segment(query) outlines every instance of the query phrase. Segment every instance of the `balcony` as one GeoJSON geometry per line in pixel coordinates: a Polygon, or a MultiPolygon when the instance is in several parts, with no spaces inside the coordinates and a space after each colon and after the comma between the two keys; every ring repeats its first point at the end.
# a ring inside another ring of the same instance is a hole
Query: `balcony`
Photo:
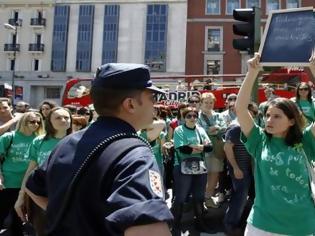
{"type": "Polygon", "coordinates": [[[35,43],[33,44],[29,44],[29,51],[31,52],[35,52],[40,53],[44,52],[44,44],[39,44],[35,43]]]}
{"type": "Polygon", "coordinates": [[[22,26],[22,19],[16,19],[12,18],[8,20],[8,23],[13,26],[22,26]]]}
{"type": "Polygon", "coordinates": [[[19,52],[20,50],[20,44],[14,44],[10,43],[12,44],[5,44],[4,47],[4,51],[9,52],[19,52]]]}
{"type": "Polygon", "coordinates": [[[30,25],[33,27],[45,27],[46,25],[46,19],[44,18],[31,18],[30,25]]]}

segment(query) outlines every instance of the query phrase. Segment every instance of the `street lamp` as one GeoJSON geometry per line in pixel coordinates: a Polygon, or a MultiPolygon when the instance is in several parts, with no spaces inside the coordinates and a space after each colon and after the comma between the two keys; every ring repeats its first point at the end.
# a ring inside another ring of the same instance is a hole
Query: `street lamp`
{"type": "Polygon", "coordinates": [[[14,89],[15,83],[15,71],[16,59],[16,55],[17,45],[16,47],[17,39],[17,26],[14,26],[8,23],[4,23],[4,27],[7,29],[14,31],[15,38],[14,45],[13,51],[14,49],[13,56],[13,60],[14,62],[12,70],[12,77],[11,81],[12,93],[12,104],[14,107],[15,95],[15,87],[14,89]]]}

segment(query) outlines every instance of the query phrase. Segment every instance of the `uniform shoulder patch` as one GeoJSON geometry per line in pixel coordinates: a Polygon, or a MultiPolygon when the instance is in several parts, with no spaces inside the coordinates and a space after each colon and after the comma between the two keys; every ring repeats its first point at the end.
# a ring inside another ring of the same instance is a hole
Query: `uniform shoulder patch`
{"type": "Polygon", "coordinates": [[[163,188],[160,173],[158,172],[153,170],[149,170],[149,174],[150,186],[152,190],[158,197],[163,198],[164,198],[163,188]]]}

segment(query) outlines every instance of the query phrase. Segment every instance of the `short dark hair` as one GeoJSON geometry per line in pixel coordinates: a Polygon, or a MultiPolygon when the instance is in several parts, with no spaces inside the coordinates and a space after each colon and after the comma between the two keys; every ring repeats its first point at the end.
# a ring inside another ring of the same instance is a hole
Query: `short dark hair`
{"type": "Polygon", "coordinates": [[[92,85],[91,92],[91,97],[95,110],[100,116],[105,115],[113,115],[119,110],[120,106],[125,99],[129,97],[135,97],[145,90],[146,89],[116,89],[93,86],[92,85]]]}
{"type": "Polygon", "coordinates": [[[188,113],[192,112],[196,114],[198,118],[198,111],[194,108],[190,107],[186,107],[183,111],[182,114],[184,119],[188,113]]]}
{"type": "MultiPolygon", "coordinates": [[[[280,97],[272,100],[267,103],[267,108],[265,113],[266,113],[269,107],[273,106],[283,111],[283,112],[287,117],[287,118],[291,120],[292,119],[294,120],[294,124],[290,127],[285,138],[285,143],[289,146],[293,146],[296,144],[301,143],[303,135],[304,120],[303,119],[302,115],[297,106],[292,100],[285,98],[280,98],[280,97]]],[[[266,133],[270,138],[273,135],[266,133]]]]}

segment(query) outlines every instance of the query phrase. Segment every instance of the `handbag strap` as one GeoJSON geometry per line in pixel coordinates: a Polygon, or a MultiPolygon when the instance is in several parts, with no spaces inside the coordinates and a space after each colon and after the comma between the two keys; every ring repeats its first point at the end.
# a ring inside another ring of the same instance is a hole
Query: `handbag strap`
{"type": "Polygon", "coordinates": [[[201,115],[203,119],[207,124],[208,126],[212,126],[211,122],[210,121],[210,120],[207,115],[201,112],[201,115]]]}

